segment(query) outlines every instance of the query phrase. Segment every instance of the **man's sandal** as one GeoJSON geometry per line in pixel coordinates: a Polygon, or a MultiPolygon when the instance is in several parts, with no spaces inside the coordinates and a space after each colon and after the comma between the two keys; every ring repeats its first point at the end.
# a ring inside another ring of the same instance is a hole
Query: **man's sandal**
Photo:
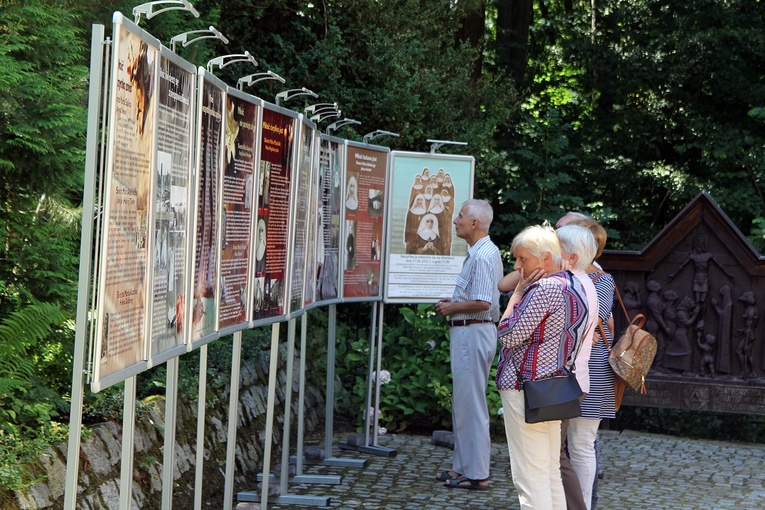
{"type": "Polygon", "coordinates": [[[445,482],[444,486],[451,488],[458,488],[470,490],[489,490],[490,487],[488,483],[484,484],[481,482],[488,482],[488,479],[481,480],[471,479],[466,478],[463,476],[459,476],[461,477],[453,478],[445,482]]]}
{"type": "Polygon", "coordinates": [[[463,476],[451,470],[444,470],[435,477],[436,481],[443,482],[448,482],[453,479],[463,476]]]}

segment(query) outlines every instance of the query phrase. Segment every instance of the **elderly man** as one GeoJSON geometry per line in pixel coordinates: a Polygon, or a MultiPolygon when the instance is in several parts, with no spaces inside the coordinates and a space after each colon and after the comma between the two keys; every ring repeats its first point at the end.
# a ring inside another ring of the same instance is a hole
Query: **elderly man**
{"type": "Polygon", "coordinates": [[[496,381],[503,405],[505,426],[512,468],[512,477],[523,509],[564,509],[566,505],[560,470],[561,420],[526,424],[522,381],[538,379],[561,373],[571,368],[585,334],[588,319],[587,298],[581,282],[571,271],[560,271],[562,260],[561,247],[552,227],[534,226],[525,229],[514,238],[511,248],[521,279],[512,296],[500,323],[499,336],[502,347],[497,369],[496,381]]]}
{"type": "Polygon", "coordinates": [[[466,241],[469,247],[461,272],[457,279],[452,298],[442,299],[435,307],[439,314],[449,317],[451,366],[453,384],[452,415],[455,444],[452,469],[443,471],[436,476],[436,480],[444,482],[447,487],[464,489],[487,490],[489,485],[491,439],[489,429],[489,415],[486,397],[490,367],[497,350],[495,322],[499,319],[499,292],[497,286],[503,270],[500,252],[490,239],[488,231],[493,218],[492,208],[487,202],[480,200],[467,200],[454,220],[456,235],[466,241]]]}

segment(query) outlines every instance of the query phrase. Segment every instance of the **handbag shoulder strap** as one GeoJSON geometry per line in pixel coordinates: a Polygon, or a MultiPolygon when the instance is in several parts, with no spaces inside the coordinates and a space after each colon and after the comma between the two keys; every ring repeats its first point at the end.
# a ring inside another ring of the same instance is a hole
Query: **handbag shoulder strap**
{"type": "Polygon", "coordinates": [[[610,354],[613,346],[608,343],[608,338],[606,334],[605,327],[603,323],[602,319],[598,318],[598,326],[600,330],[601,335],[607,348],[610,354]]]}
{"type": "Polygon", "coordinates": [[[628,323],[630,323],[631,319],[627,311],[619,291],[618,286],[617,286],[614,281],[614,289],[619,302],[624,313],[628,323]]]}

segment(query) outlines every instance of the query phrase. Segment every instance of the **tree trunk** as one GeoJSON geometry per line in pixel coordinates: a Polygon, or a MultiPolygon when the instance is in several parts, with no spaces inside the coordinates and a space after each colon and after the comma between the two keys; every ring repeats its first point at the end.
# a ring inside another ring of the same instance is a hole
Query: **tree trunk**
{"type": "Polygon", "coordinates": [[[482,75],[483,53],[482,41],[485,30],[485,17],[486,5],[484,0],[476,0],[478,1],[468,3],[464,13],[460,28],[457,34],[457,41],[459,45],[466,42],[472,47],[478,50],[476,53],[477,57],[473,65],[471,74],[474,81],[479,81],[482,75]]]}
{"type": "Polygon", "coordinates": [[[500,67],[504,68],[518,86],[523,83],[527,62],[527,52],[529,29],[533,16],[533,0],[498,0],[497,31],[497,57],[500,67]]]}

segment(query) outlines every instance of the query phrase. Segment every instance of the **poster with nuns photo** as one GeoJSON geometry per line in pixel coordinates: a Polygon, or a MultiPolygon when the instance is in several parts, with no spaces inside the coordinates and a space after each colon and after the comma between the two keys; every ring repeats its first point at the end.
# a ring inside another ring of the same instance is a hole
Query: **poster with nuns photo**
{"type": "Polygon", "coordinates": [[[452,295],[455,279],[459,275],[463,260],[467,252],[467,243],[454,235],[453,220],[463,202],[473,197],[474,158],[470,156],[433,154],[392,151],[391,156],[391,199],[388,226],[386,232],[386,270],[384,302],[434,302],[452,295]]]}

